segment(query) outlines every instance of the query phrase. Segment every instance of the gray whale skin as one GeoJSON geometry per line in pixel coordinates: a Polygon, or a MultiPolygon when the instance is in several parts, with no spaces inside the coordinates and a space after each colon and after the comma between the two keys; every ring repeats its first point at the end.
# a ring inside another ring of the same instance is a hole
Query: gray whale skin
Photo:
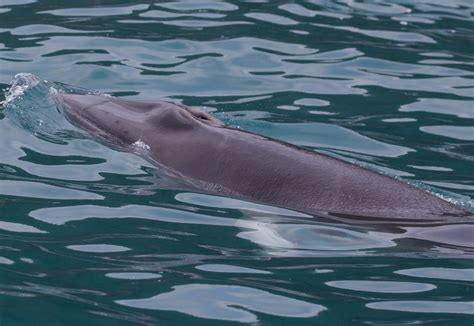
{"type": "Polygon", "coordinates": [[[107,143],[116,145],[125,150],[133,150],[133,143],[140,141],[149,146],[149,154],[153,161],[186,179],[203,191],[248,199],[317,214],[328,214],[336,219],[352,219],[362,221],[381,220],[414,221],[447,221],[454,217],[468,216],[473,214],[423,190],[398,180],[341,160],[262,136],[229,127],[216,118],[201,110],[167,102],[147,103],[93,95],[60,94],[65,115],[72,124],[107,143]]]}

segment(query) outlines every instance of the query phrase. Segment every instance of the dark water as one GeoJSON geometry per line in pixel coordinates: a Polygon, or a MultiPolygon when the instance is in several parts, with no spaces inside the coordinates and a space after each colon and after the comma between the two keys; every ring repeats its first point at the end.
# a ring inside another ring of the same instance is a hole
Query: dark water
{"type": "Polygon", "coordinates": [[[257,325],[472,325],[474,312],[473,217],[437,225],[376,227],[330,223],[285,209],[195,192],[174,190],[144,158],[109,148],[72,131],[57,111],[53,93],[69,86],[42,82],[40,78],[134,99],[167,99],[205,108],[229,124],[337,156],[410,181],[471,210],[474,196],[473,17],[473,1],[317,1],[179,2],[0,0],[0,88],[5,89],[18,72],[32,73],[17,76],[0,113],[0,325],[219,325],[249,323],[257,325]]]}

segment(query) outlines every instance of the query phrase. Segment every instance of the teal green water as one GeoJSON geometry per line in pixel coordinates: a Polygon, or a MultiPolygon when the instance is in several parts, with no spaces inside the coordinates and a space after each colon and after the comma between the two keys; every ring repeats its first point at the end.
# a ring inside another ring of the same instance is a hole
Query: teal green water
{"type": "Polygon", "coordinates": [[[474,74],[473,1],[402,0],[365,2],[353,1],[187,1],[183,2],[0,0],[0,86],[8,95],[0,95],[4,110],[0,110],[0,325],[350,325],[472,325],[474,321],[474,218],[442,224],[417,226],[404,224],[382,227],[329,223],[317,217],[305,218],[300,212],[224,197],[176,189],[145,158],[104,146],[72,129],[56,109],[53,90],[77,87],[138,100],[165,99],[205,108],[230,125],[324,152],[412,182],[471,210],[474,206],[474,74]]]}

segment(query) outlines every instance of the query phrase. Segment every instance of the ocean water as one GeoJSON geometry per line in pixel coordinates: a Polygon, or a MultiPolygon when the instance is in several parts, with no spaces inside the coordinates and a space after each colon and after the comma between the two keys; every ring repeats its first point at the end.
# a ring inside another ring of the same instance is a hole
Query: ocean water
{"type": "Polygon", "coordinates": [[[59,111],[54,95],[58,91],[104,93],[136,100],[169,100],[203,108],[232,126],[272,137],[347,160],[410,182],[472,211],[474,206],[474,5],[472,1],[405,0],[351,1],[193,1],[171,2],[131,1],[97,1],[0,0],[0,84],[2,105],[0,109],[0,325],[474,325],[474,216],[445,223],[413,225],[408,222],[385,226],[335,223],[291,210],[228,197],[176,189],[172,180],[166,180],[144,157],[105,146],[70,126],[59,111]]]}

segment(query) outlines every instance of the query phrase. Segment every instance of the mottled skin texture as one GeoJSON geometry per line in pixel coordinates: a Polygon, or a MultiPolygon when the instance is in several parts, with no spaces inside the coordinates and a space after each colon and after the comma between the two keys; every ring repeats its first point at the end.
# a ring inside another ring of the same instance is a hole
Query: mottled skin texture
{"type": "Polygon", "coordinates": [[[342,216],[346,214],[376,218],[414,220],[447,220],[451,216],[465,216],[469,213],[427,192],[400,181],[331,157],[258,135],[227,127],[220,121],[203,111],[166,102],[146,103],[99,96],[62,94],[66,116],[75,125],[106,142],[131,150],[132,144],[139,140],[150,146],[150,155],[153,160],[186,178],[205,191],[252,199],[257,201],[309,212],[330,212],[342,216]]]}

